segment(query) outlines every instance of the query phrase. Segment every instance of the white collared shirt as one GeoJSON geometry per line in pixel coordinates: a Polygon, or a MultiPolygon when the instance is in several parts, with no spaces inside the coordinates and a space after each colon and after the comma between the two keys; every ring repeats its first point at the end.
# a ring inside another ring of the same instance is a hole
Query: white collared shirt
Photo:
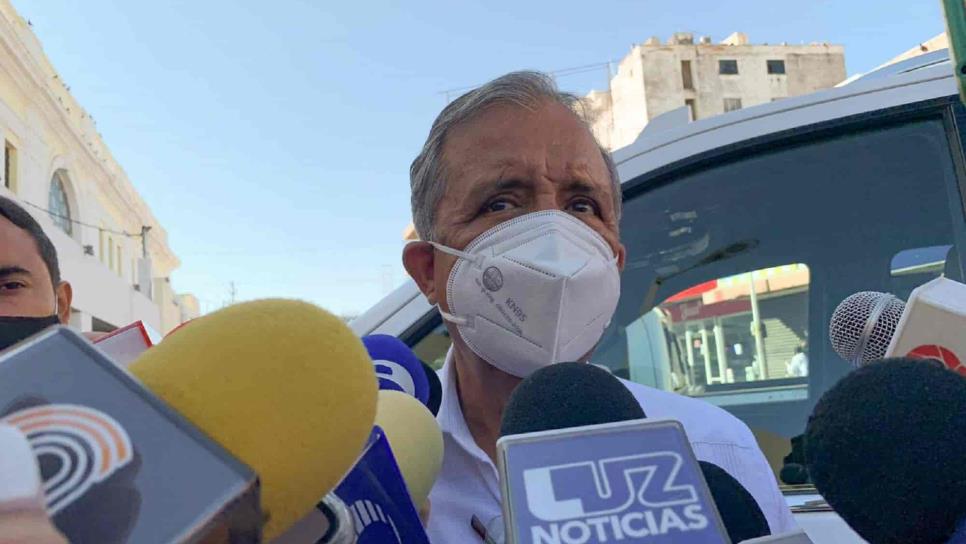
{"type": "MultiPolygon", "coordinates": [[[[485,525],[502,515],[500,486],[496,466],[475,442],[466,424],[457,395],[452,347],[439,376],[442,386],[442,400],[437,418],[444,436],[444,457],[441,472],[430,494],[431,506],[428,533],[432,544],[475,544],[483,542],[471,527],[471,518],[475,515],[485,525]]],[[[773,534],[791,531],[797,527],[772,471],[749,428],[736,417],[709,403],[622,380],[652,419],[675,419],[682,423],[698,459],[716,464],[732,475],[753,495],[767,519],[773,534]]]]}

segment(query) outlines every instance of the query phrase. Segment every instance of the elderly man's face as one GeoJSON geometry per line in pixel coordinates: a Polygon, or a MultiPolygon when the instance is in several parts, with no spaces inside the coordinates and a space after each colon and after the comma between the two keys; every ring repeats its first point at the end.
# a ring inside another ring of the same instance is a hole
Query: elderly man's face
{"type": "Polygon", "coordinates": [[[5,218],[0,216],[0,316],[35,317],[45,317],[53,314],[57,305],[57,299],[63,297],[67,302],[68,306],[63,313],[65,317],[69,311],[69,294],[60,292],[70,287],[59,286],[55,291],[50,275],[33,238],[24,230],[18,227],[5,218]]]}
{"type": "MultiPolygon", "coordinates": [[[[436,210],[436,231],[439,243],[459,250],[488,229],[520,215],[545,210],[559,210],[572,214],[605,238],[618,258],[618,266],[623,266],[625,251],[620,243],[612,185],[604,160],[591,134],[569,109],[559,104],[548,102],[533,111],[511,105],[495,105],[448,133],[444,148],[444,172],[447,188],[436,210]]],[[[431,303],[440,303],[445,311],[449,308],[444,298],[445,283],[457,258],[436,251],[433,261],[425,263],[431,270],[416,271],[408,262],[407,267],[431,303]]]]}

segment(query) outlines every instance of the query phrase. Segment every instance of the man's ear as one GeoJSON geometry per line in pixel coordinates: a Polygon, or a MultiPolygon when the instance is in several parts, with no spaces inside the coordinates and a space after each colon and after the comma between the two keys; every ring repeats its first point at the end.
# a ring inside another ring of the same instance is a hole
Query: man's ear
{"type": "Polygon", "coordinates": [[[625,246],[622,244],[618,244],[617,259],[617,264],[618,270],[622,272],[626,263],[626,256],[627,254],[625,246]]]}
{"type": "Polygon", "coordinates": [[[430,243],[422,241],[412,241],[405,246],[403,252],[403,263],[407,272],[415,282],[430,304],[434,305],[438,303],[434,270],[435,260],[435,250],[430,243]]]}
{"type": "Polygon", "coordinates": [[[68,325],[69,323],[71,313],[72,293],[72,287],[70,283],[66,281],[61,281],[55,289],[55,294],[57,302],[57,311],[60,322],[64,325],[68,325]]]}

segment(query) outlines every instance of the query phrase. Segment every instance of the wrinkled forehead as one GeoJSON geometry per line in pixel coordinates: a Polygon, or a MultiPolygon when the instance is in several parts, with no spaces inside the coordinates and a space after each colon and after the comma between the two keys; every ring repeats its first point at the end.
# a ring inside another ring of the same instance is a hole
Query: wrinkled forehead
{"type": "Polygon", "coordinates": [[[610,188],[609,174],[600,149],[590,130],[574,111],[559,103],[547,101],[534,109],[510,103],[493,104],[452,128],[445,137],[442,150],[442,165],[447,181],[457,180],[477,169],[503,169],[513,167],[543,170],[552,175],[565,176],[580,172],[587,180],[610,188]]]}

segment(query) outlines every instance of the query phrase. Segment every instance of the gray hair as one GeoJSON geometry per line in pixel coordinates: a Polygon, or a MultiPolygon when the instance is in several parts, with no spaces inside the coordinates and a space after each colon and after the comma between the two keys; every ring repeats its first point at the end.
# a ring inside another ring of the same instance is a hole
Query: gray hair
{"type": "MultiPolygon", "coordinates": [[[[416,231],[422,240],[438,241],[438,234],[435,229],[436,209],[445,191],[445,178],[443,150],[446,136],[453,128],[467,121],[488,107],[495,104],[512,104],[532,111],[544,102],[549,101],[561,104],[569,109],[590,129],[581,99],[572,94],[559,91],[554,81],[548,74],[532,71],[511,72],[461,96],[446,106],[435,120],[423,148],[413,162],[410,169],[412,215],[416,231]]],[[[613,195],[616,217],[620,219],[622,195],[617,169],[609,152],[597,143],[613,185],[613,195]]]]}

